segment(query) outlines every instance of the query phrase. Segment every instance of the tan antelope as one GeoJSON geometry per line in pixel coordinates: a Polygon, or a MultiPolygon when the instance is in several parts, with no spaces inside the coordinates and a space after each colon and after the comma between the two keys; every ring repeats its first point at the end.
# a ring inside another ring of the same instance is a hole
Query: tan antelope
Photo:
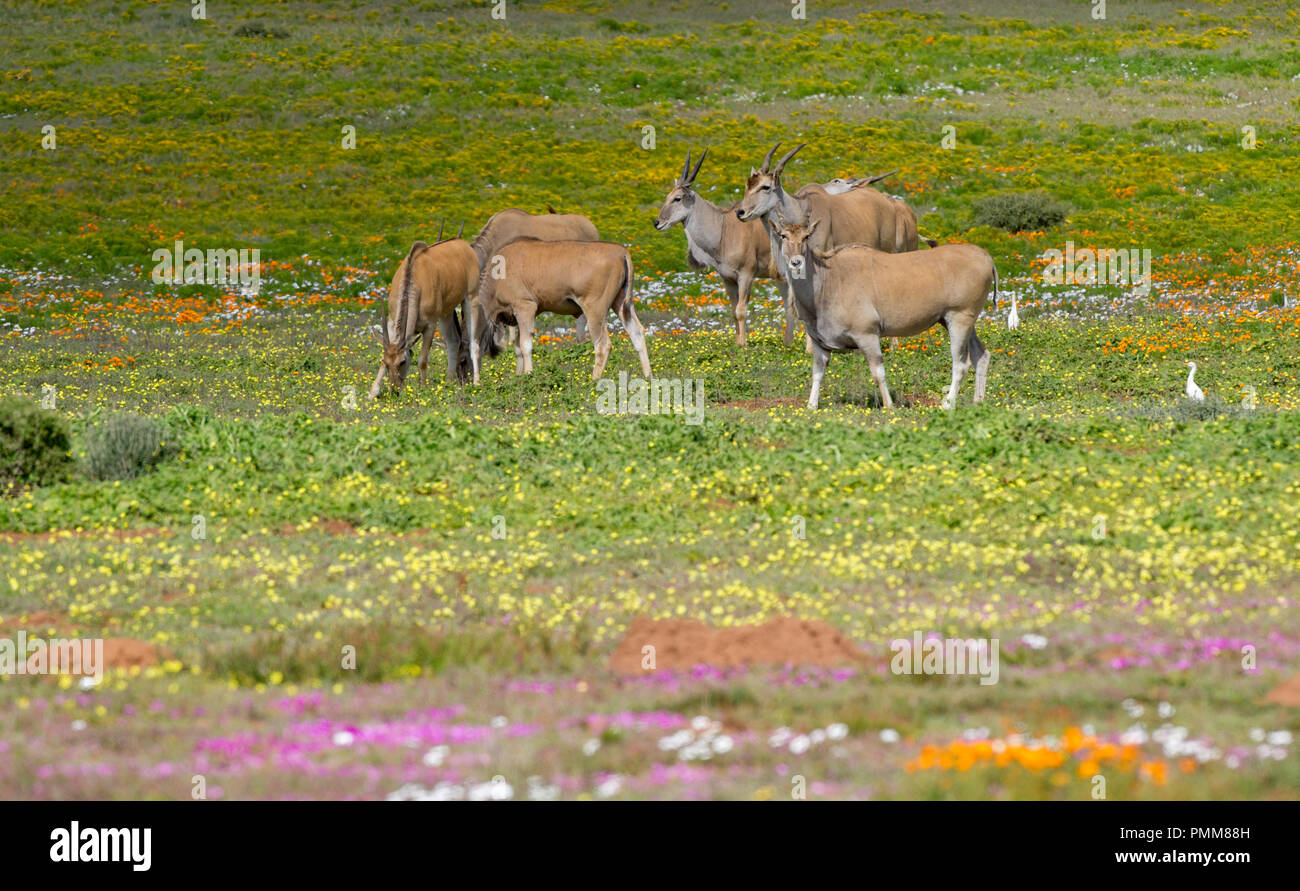
{"type": "Polygon", "coordinates": [[[481,273],[469,323],[470,359],[474,384],[479,382],[481,352],[494,356],[498,349],[491,330],[499,322],[517,325],[520,358],[515,373],[532,373],[532,342],[537,312],[586,316],[595,353],[592,380],[601,378],[611,349],[606,320],[611,308],[618,314],[640,359],[642,371],[647,380],[651,374],[643,329],[635,312],[632,295],[633,273],[631,257],[624,245],[597,241],[542,241],[534,239],[518,239],[489,256],[481,273]]]}
{"type": "Polygon", "coordinates": [[[796,306],[813,346],[813,373],[808,406],[815,409],[830,353],[857,350],[864,353],[886,409],[894,406],[885,381],[881,336],[913,336],[941,323],[949,332],[952,360],[952,379],[942,404],[947,409],[954,408],[963,377],[973,363],[976,373],[974,402],[984,400],[990,355],[976,334],[975,324],[991,291],[997,300],[997,270],[988,252],[972,244],[947,244],[930,250],[894,254],[863,245],[842,245],[824,251],[815,246],[816,232],[826,222],[817,217],[808,225],[786,223],[777,215],[775,225],[796,306]]]}
{"type": "MultiPolygon", "coordinates": [[[[682,173],[670,189],[653,224],[658,231],[665,231],[680,222],[687,237],[688,259],[695,268],[711,267],[716,270],[723,282],[732,306],[736,329],[736,344],[743,346],[747,343],[747,305],[752,283],[757,279],[774,279],[784,306],[788,306],[787,285],[772,260],[770,239],[759,221],[741,221],[736,218],[732,208],[723,210],[694,191],[694,185],[708,149],[700,155],[693,171],[689,149],[682,173]]],[[[795,323],[792,312],[787,319],[785,341],[790,343],[795,323]]]]}
{"type": "Polygon", "coordinates": [[[783,189],[781,179],[785,164],[807,144],[798,145],[772,166],[771,158],[781,143],[776,143],[766,155],[761,168],[751,171],[744,197],[735,211],[740,220],[761,219],[769,234],[773,255],[780,262],[776,235],[769,216],[778,207],[785,221],[807,225],[813,217],[825,220],[817,230],[815,247],[823,251],[842,244],[863,244],[890,252],[914,251],[918,246],[914,214],[905,206],[860,182],[845,192],[834,195],[819,185],[806,186],[793,195],[783,189]],[[909,215],[911,219],[910,232],[903,224],[909,215]],[[907,214],[900,214],[900,204],[907,214]]]}
{"type": "MultiPolygon", "coordinates": [[[[932,239],[919,236],[917,218],[914,211],[900,199],[887,196],[894,202],[895,220],[896,248],[895,252],[902,252],[912,249],[907,245],[915,245],[919,246],[919,242],[924,242],[930,247],[936,247],[938,242],[932,239]]],[[[867,178],[835,178],[821,185],[828,194],[834,195],[865,187],[893,175],[897,170],[867,178]]]]}
{"type": "Polygon", "coordinates": [[[424,337],[419,362],[421,385],[427,384],[427,366],[435,325],[441,333],[446,351],[448,380],[463,381],[468,377],[467,358],[456,313],[458,305],[466,312],[479,277],[478,261],[469,243],[458,237],[431,245],[416,241],[392,278],[385,314],[377,336],[383,348],[380,367],[370,389],[370,397],[377,398],[380,394],[385,376],[394,394],[400,394],[406,378],[415,341],[424,337]]]}
{"type": "MultiPolygon", "coordinates": [[[[544,241],[599,241],[600,235],[591,220],[581,214],[559,214],[548,205],[548,213],[534,215],[517,208],[502,210],[493,215],[474,238],[472,244],[481,266],[501,248],[520,238],[533,238],[544,241]]],[[[577,341],[583,341],[586,331],[586,318],[579,315],[576,332],[577,341]]],[[[517,338],[512,338],[516,343],[516,355],[519,360],[517,338]]]]}

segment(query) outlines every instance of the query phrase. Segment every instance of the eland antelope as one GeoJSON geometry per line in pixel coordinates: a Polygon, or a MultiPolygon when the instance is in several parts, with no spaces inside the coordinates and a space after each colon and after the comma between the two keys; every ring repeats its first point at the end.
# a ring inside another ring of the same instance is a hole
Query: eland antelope
{"type": "Polygon", "coordinates": [[[784,222],[778,215],[775,221],[780,251],[797,308],[813,346],[813,372],[808,407],[817,408],[823,376],[831,353],[857,350],[864,353],[886,409],[894,406],[885,381],[881,336],[913,336],[941,323],[949,333],[952,359],[952,379],[943,403],[948,410],[955,406],[962,379],[970,366],[975,365],[975,403],[984,400],[990,354],[976,334],[975,324],[991,291],[996,305],[997,271],[990,255],[975,244],[949,244],[926,251],[891,253],[856,243],[823,250],[816,247],[816,233],[826,221],[817,217],[808,225],[784,222]]]}
{"type": "Polygon", "coordinates": [[[846,191],[834,194],[819,185],[807,186],[793,194],[784,190],[781,179],[786,163],[807,144],[800,144],[780,159],[773,168],[771,158],[781,143],[776,143],[766,155],[761,168],[751,171],[744,196],[736,210],[737,217],[742,220],[761,219],[768,232],[774,257],[778,257],[777,237],[770,216],[778,208],[785,221],[807,225],[814,217],[825,220],[817,232],[815,247],[823,251],[842,244],[862,244],[892,253],[916,250],[919,246],[915,216],[906,205],[858,182],[846,191]]]}
{"type": "MultiPolygon", "coordinates": [[[[502,210],[493,215],[477,234],[471,243],[478,257],[480,267],[501,248],[520,238],[532,238],[544,241],[600,241],[599,232],[588,217],[578,214],[559,214],[548,204],[548,213],[534,215],[517,208],[502,210]]],[[[586,332],[586,317],[578,316],[575,338],[582,342],[586,332]]],[[[511,338],[517,342],[515,348],[518,357],[518,338],[511,338]]]]}
{"type": "Polygon", "coordinates": [[[651,373],[643,329],[635,312],[632,293],[633,271],[630,255],[624,245],[597,241],[545,241],[529,238],[515,240],[487,257],[469,316],[469,345],[473,382],[479,383],[480,354],[496,355],[497,347],[491,331],[498,322],[517,325],[519,334],[516,373],[532,372],[532,344],[536,313],[541,312],[586,316],[595,353],[592,380],[601,378],[611,349],[606,319],[611,308],[618,314],[639,357],[644,376],[649,380],[651,373]]]}
{"type": "MultiPolygon", "coordinates": [[[[770,240],[759,220],[743,221],[737,219],[731,209],[723,210],[693,190],[697,176],[707,153],[707,148],[700,156],[692,171],[689,149],[681,175],[671,187],[654,222],[655,228],[661,232],[680,222],[687,238],[688,259],[695,268],[711,267],[716,270],[723,282],[732,306],[736,330],[736,344],[743,346],[747,343],[747,306],[751,286],[755,279],[774,279],[784,306],[789,307],[786,283],[772,260],[770,240]]],[[[785,340],[787,345],[791,342],[795,321],[792,313],[788,313],[785,340]]]]}
{"type": "Polygon", "coordinates": [[[380,367],[369,391],[372,398],[379,397],[385,377],[394,393],[399,395],[404,385],[415,341],[424,337],[419,362],[421,384],[427,384],[427,365],[435,326],[441,332],[447,355],[447,376],[450,381],[464,380],[468,377],[467,360],[456,310],[461,305],[466,312],[479,277],[478,262],[469,242],[456,238],[429,245],[422,241],[415,242],[395,273],[390,286],[386,310],[377,334],[383,349],[380,367]]]}
{"type": "MultiPolygon", "coordinates": [[[[891,252],[913,251],[919,247],[915,215],[904,204],[868,187],[867,181],[857,181],[848,190],[835,194],[816,184],[806,186],[793,194],[784,190],[781,179],[785,166],[807,143],[801,144],[787,153],[773,167],[772,158],[780,142],[767,152],[760,169],[751,169],[744,196],[735,211],[740,220],[760,219],[769,236],[771,252],[781,274],[786,275],[771,214],[778,208],[785,220],[806,225],[812,218],[824,218],[827,222],[818,231],[816,247],[822,251],[841,244],[863,244],[891,252]]],[[[787,320],[796,312],[790,298],[787,304],[787,320]]],[[[812,352],[811,340],[805,339],[806,351],[812,352]]]]}

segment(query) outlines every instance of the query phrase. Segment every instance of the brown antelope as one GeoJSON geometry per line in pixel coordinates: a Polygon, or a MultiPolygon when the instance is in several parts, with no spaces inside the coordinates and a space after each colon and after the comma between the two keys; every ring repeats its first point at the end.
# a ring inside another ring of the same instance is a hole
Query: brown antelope
{"type": "MultiPolygon", "coordinates": [[[[713,267],[723,282],[732,306],[736,329],[736,344],[744,346],[747,342],[747,306],[751,286],[755,279],[774,279],[784,306],[789,306],[786,283],[772,260],[770,240],[759,220],[744,222],[737,219],[731,209],[723,210],[694,191],[695,181],[708,149],[700,155],[693,171],[689,149],[682,173],[670,189],[653,224],[658,231],[666,231],[674,224],[681,223],[687,239],[688,259],[695,268],[713,267]]],[[[795,322],[791,312],[787,317],[785,341],[790,344],[795,322]]]]}
{"type": "Polygon", "coordinates": [[[463,305],[462,315],[467,310],[479,277],[478,261],[470,244],[459,237],[429,245],[421,241],[415,242],[392,279],[385,313],[378,334],[383,350],[381,365],[369,391],[372,398],[379,397],[385,376],[395,395],[401,393],[408,370],[415,340],[423,336],[419,363],[421,385],[427,384],[427,366],[435,325],[441,333],[447,355],[447,376],[450,381],[464,380],[468,377],[467,358],[455,309],[463,305]]]}
{"type": "Polygon", "coordinates": [[[858,350],[865,354],[886,409],[894,406],[885,381],[881,336],[912,336],[941,323],[949,332],[952,360],[952,380],[942,403],[946,409],[954,408],[963,377],[973,363],[976,372],[974,402],[985,398],[989,353],[976,334],[975,324],[991,291],[997,304],[997,271],[988,252],[971,244],[948,244],[926,251],[891,253],[863,245],[841,245],[825,251],[814,246],[817,230],[827,223],[819,217],[807,225],[783,222],[778,215],[775,221],[781,252],[796,306],[813,346],[813,371],[808,407],[817,408],[822,379],[831,353],[858,350]]]}
{"type": "MultiPolygon", "coordinates": [[[[908,245],[919,245],[918,242],[923,241],[930,247],[936,247],[938,242],[932,239],[919,236],[917,218],[914,211],[900,199],[888,196],[894,202],[896,243],[895,251],[900,253],[910,249],[908,245]]],[[[821,185],[828,194],[836,195],[867,186],[893,175],[897,170],[867,178],[835,178],[821,185]]],[[[795,193],[799,196],[803,193],[795,193]]]]}
{"type": "Polygon", "coordinates": [[[817,232],[815,247],[823,251],[842,244],[863,244],[890,252],[912,251],[918,248],[914,214],[904,207],[912,221],[910,232],[900,230],[900,213],[896,206],[902,204],[861,183],[845,192],[833,195],[821,186],[808,186],[793,195],[782,188],[781,178],[785,165],[806,143],[790,151],[772,168],[771,160],[778,142],[767,154],[760,169],[751,171],[745,194],[735,212],[740,220],[761,219],[769,234],[773,255],[780,263],[775,231],[770,219],[771,213],[778,208],[786,221],[807,225],[812,218],[822,218],[824,222],[817,232]]]}
{"type": "MultiPolygon", "coordinates": [[[[533,238],[544,241],[597,241],[601,238],[594,224],[585,216],[577,214],[559,214],[548,204],[548,213],[535,215],[516,208],[502,210],[492,216],[475,237],[472,243],[481,268],[487,258],[496,253],[499,249],[520,238],[533,238]]],[[[579,342],[584,339],[586,331],[586,318],[580,315],[577,321],[576,337],[579,342]]],[[[516,341],[516,353],[518,359],[518,345],[516,341]]]]}
{"type": "Polygon", "coordinates": [[[619,315],[639,358],[645,379],[651,376],[643,329],[635,312],[632,295],[633,273],[630,255],[623,245],[597,241],[542,241],[535,239],[519,239],[489,255],[482,271],[469,323],[470,359],[474,384],[479,382],[480,354],[496,355],[497,347],[491,331],[497,322],[518,325],[520,358],[515,373],[532,373],[532,344],[536,313],[541,312],[586,316],[595,353],[592,380],[601,378],[611,349],[606,319],[611,307],[619,315]]]}

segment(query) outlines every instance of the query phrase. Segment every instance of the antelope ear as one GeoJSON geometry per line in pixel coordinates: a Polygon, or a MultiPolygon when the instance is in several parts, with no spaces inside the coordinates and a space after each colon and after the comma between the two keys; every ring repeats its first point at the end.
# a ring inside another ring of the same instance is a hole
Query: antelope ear
{"type": "Polygon", "coordinates": [[[758,172],[756,169],[751,166],[751,171],[750,176],[755,176],[758,172]]]}

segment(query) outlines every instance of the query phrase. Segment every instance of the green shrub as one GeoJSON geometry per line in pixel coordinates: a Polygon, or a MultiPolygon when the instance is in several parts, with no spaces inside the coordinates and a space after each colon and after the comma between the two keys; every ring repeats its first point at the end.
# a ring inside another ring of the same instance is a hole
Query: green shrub
{"type": "Polygon", "coordinates": [[[158,421],[132,413],[119,413],[110,416],[102,424],[91,429],[86,438],[87,458],[91,474],[99,480],[124,480],[134,478],[150,470],[171,452],[166,442],[166,428],[158,421]]]}
{"type": "Polygon", "coordinates": [[[1033,231],[1045,231],[1061,224],[1066,218],[1070,209],[1068,205],[1041,191],[1028,193],[1009,193],[986,197],[975,202],[975,223],[1002,229],[1012,232],[1033,231]]]}
{"type": "Polygon", "coordinates": [[[70,438],[65,422],[58,415],[23,397],[8,397],[0,400],[0,496],[13,494],[26,487],[52,484],[66,479],[74,465],[70,450],[70,438]]]}

